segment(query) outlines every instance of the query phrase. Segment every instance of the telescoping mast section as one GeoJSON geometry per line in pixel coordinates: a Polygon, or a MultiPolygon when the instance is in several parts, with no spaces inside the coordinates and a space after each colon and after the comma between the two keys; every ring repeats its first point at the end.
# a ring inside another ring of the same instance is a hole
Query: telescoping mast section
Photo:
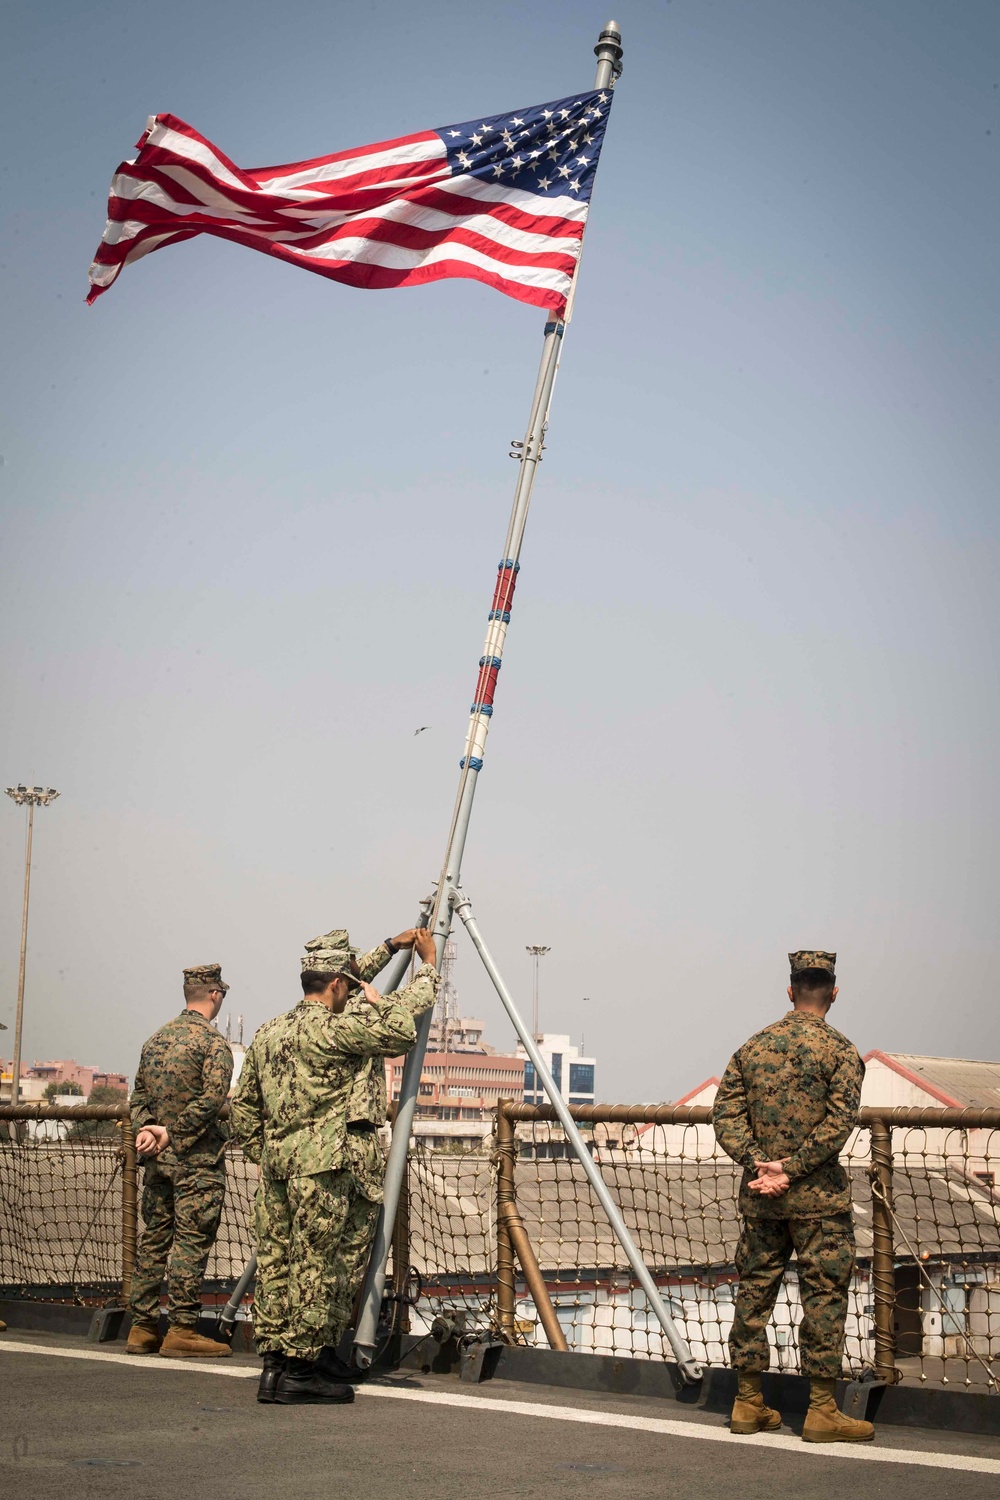
{"type": "MultiPolygon", "coordinates": [[[[670,1316],[613,1199],[562,1098],[479,932],[468,896],[461,890],[461,867],[479,772],[482,766],[520,565],[520,554],[537,467],[540,460],[565,329],[571,317],[579,266],[578,262],[564,317],[546,322],[542,353],[524,441],[516,446],[519,468],[513,504],[492,598],[485,643],[479,667],[446,852],[434,897],[427,902],[423,920],[434,930],[439,965],[455,911],[461,916],[502,1002],[619,1241],[631,1267],[673,1351],[684,1379],[696,1381],[703,1373],[670,1316]]],[[[420,1078],[431,1022],[430,1010],[418,1021],[416,1041],[405,1062],[386,1172],[384,1198],[361,1302],[354,1349],[356,1364],[366,1369],[374,1354],[379,1313],[383,1297],[392,1230],[404,1177],[420,1078]]],[[[616,22],[608,21],[594,50],[598,60],[594,88],[610,94],[621,71],[621,32],[616,22]]],[[[401,954],[387,976],[386,992],[396,988],[404,976],[409,955],[401,954]]]]}

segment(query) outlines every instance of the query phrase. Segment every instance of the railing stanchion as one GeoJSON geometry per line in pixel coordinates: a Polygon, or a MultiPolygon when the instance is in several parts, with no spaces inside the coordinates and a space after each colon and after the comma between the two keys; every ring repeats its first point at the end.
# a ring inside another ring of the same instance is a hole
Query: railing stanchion
{"type": "Polygon", "coordinates": [[[496,1249],[497,1315],[500,1335],[508,1342],[514,1342],[516,1297],[513,1253],[507,1222],[507,1205],[514,1201],[515,1138],[514,1127],[506,1111],[511,1100],[499,1099],[497,1109],[497,1118],[496,1249]]]}
{"type": "Polygon", "coordinates": [[[872,1118],[871,1123],[871,1165],[873,1246],[871,1267],[874,1311],[875,1370],[878,1378],[892,1385],[897,1379],[894,1323],[895,1303],[895,1264],[892,1207],[892,1128],[884,1119],[872,1118]]]}
{"type": "Polygon", "coordinates": [[[134,1132],[129,1118],[122,1118],[121,1123],[122,1188],[122,1305],[127,1306],[130,1298],[137,1251],[138,1229],[138,1167],[134,1132]]]}

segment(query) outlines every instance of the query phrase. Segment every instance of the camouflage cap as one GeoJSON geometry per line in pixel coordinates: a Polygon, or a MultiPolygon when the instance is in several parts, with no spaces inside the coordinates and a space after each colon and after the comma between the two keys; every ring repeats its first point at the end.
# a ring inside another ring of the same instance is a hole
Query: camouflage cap
{"type": "Polygon", "coordinates": [[[834,976],[836,965],[837,954],[820,950],[803,950],[787,954],[792,975],[807,970],[824,970],[834,976]]]}
{"type": "Polygon", "coordinates": [[[334,974],[349,971],[351,959],[357,956],[359,950],[350,945],[348,931],[341,929],[335,929],[306,943],[301,965],[303,972],[308,971],[334,974]]]}
{"type": "Polygon", "coordinates": [[[207,964],[184,969],[184,985],[200,985],[221,990],[225,994],[230,986],[222,980],[221,964],[207,964]]]}

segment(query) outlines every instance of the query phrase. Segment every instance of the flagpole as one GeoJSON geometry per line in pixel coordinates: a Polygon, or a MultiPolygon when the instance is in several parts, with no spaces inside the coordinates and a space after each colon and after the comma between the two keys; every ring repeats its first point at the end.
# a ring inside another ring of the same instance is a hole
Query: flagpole
{"type": "MultiPolygon", "coordinates": [[[[519,559],[535,477],[542,452],[564,331],[571,311],[579,263],[578,259],[563,317],[546,321],[542,352],[524,440],[517,449],[519,468],[513,504],[497,578],[461,765],[461,772],[443,864],[427,922],[434,934],[438,967],[452,926],[452,895],[460,886],[462,860],[493,710],[493,702],[520,563],[519,559]]],[[[420,1078],[433,1012],[428,1011],[418,1020],[416,1040],[405,1061],[384,1183],[384,1198],[370,1257],[354,1342],[355,1362],[364,1369],[370,1365],[375,1349],[378,1321],[384,1290],[392,1230],[405,1171],[420,1078]]],[[[622,50],[620,29],[615,21],[607,22],[594,49],[598,60],[594,89],[610,89],[619,72],[622,50]]]]}

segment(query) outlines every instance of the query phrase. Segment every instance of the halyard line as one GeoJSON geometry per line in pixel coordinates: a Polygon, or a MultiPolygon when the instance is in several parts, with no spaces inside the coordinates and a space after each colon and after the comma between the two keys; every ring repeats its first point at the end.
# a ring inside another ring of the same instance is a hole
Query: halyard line
{"type": "MultiPolygon", "coordinates": [[[[580,1410],[569,1407],[468,1395],[361,1385],[357,1394],[443,1406],[494,1411],[505,1414],[620,1428],[685,1439],[715,1441],[732,1445],[751,1444],[765,1455],[775,1450],[824,1459],[847,1459],[1000,1475],[1000,1461],[968,1455],[885,1448],[869,1445],[816,1445],[803,1443],[800,1439],[773,1434],[739,1437],[722,1428],[699,1426],[695,1422],[637,1416],[625,1413],[580,1410]]],[[[135,1367],[142,1364],[162,1372],[186,1370],[235,1378],[259,1379],[258,1368],[189,1360],[162,1361],[157,1357],[47,1348],[0,1337],[0,1353],[12,1352],[70,1359],[112,1362],[135,1367]]]]}

